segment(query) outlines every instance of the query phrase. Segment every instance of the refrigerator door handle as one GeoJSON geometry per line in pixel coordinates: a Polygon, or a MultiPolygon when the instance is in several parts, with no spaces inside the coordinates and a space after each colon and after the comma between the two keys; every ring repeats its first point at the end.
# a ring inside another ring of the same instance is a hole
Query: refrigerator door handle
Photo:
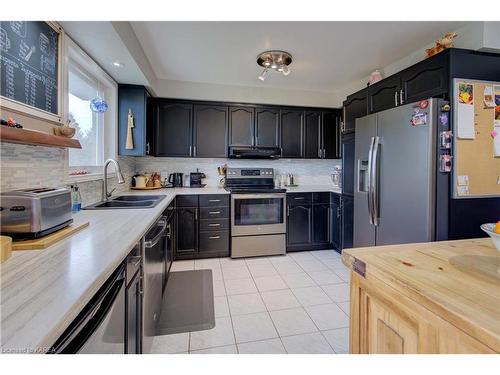
{"type": "Polygon", "coordinates": [[[379,163],[379,159],[380,139],[377,135],[374,140],[374,144],[372,160],[371,168],[372,166],[371,174],[371,178],[370,183],[371,181],[372,205],[372,211],[373,225],[378,226],[379,224],[379,194],[378,190],[379,184],[378,179],[379,169],[378,167],[379,163]]]}
{"type": "Polygon", "coordinates": [[[367,180],[367,184],[368,190],[367,194],[368,210],[368,216],[370,224],[374,225],[373,207],[372,192],[372,181],[373,177],[372,173],[373,155],[375,137],[371,137],[369,152],[368,157],[367,180]]]}

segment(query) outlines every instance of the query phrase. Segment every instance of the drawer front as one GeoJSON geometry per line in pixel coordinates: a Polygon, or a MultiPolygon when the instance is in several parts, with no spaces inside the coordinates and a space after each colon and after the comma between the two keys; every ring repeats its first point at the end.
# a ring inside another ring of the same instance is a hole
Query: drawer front
{"type": "Polygon", "coordinates": [[[203,219],[228,219],[229,217],[229,207],[203,207],[201,208],[200,209],[200,218],[203,219]]]}
{"type": "Polygon", "coordinates": [[[213,232],[200,232],[199,241],[199,250],[200,254],[203,253],[213,252],[224,253],[229,253],[229,231],[215,231],[213,232]]]}
{"type": "Polygon", "coordinates": [[[208,219],[206,220],[200,220],[200,228],[199,226],[200,231],[227,230],[229,229],[229,220],[227,219],[208,219]]]}
{"type": "Polygon", "coordinates": [[[198,207],[198,195],[178,195],[176,198],[176,206],[179,207],[198,207]]]}
{"type": "Polygon", "coordinates": [[[288,205],[297,205],[310,204],[312,201],[312,193],[291,193],[287,194],[287,201],[288,205]]]}
{"type": "Polygon", "coordinates": [[[314,192],[313,195],[313,203],[324,203],[329,204],[330,202],[330,192],[314,192]]]}
{"type": "Polygon", "coordinates": [[[200,195],[199,199],[200,207],[212,207],[229,206],[229,194],[214,194],[212,195],[200,195]]]}

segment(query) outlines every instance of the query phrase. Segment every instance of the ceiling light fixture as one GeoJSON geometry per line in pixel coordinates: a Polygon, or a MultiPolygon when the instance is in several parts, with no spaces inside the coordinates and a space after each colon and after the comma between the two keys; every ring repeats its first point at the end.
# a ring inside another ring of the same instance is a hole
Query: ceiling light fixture
{"type": "Polygon", "coordinates": [[[271,51],[266,51],[258,55],[257,60],[258,65],[264,67],[264,71],[258,76],[259,80],[264,81],[266,77],[268,70],[272,69],[283,74],[284,76],[288,76],[291,72],[289,66],[292,61],[292,56],[287,52],[279,50],[269,50],[271,51]]]}
{"type": "Polygon", "coordinates": [[[124,64],[118,61],[116,61],[112,63],[114,67],[116,67],[120,68],[124,67],[124,64]]]}
{"type": "Polygon", "coordinates": [[[263,81],[267,78],[266,77],[268,71],[268,68],[266,67],[258,78],[259,80],[263,81]]]}

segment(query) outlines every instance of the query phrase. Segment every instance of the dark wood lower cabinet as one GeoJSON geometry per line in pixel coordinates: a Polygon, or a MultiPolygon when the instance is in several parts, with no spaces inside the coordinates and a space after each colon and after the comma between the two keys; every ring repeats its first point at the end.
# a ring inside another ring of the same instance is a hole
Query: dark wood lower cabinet
{"type": "Polygon", "coordinates": [[[342,228],[342,249],[352,248],[353,244],[353,232],[354,210],[354,198],[349,196],[341,196],[341,206],[342,228]]]}
{"type": "Polygon", "coordinates": [[[311,233],[312,229],[312,204],[305,204],[303,205],[289,205],[287,209],[287,251],[303,250],[309,248],[312,243],[312,237],[311,233]]]}
{"type": "Polygon", "coordinates": [[[326,203],[322,204],[313,204],[313,220],[312,224],[313,230],[313,244],[316,246],[323,246],[328,247],[331,243],[331,226],[330,203],[326,203]]]}
{"type": "Polygon", "coordinates": [[[229,195],[189,195],[178,197],[176,211],[176,231],[177,245],[175,251],[175,259],[194,259],[214,257],[226,257],[230,255],[230,242],[229,195]],[[183,207],[186,205],[191,205],[191,207],[183,207]]]}
{"type": "Polygon", "coordinates": [[[178,259],[184,257],[190,257],[194,255],[198,252],[198,207],[176,207],[176,213],[177,231],[176,240],[177,238],[176,254],[175,258],[178,259]]]}
{"type": "Polygon", "coordinates": [[[333,248],[332,240],[333,236],[332,229],[333,220],[330,193],[326,192],[313,193],[291,193],[287,194],[287,251],[291,252],[293,251],[316,250],[333,248]]]}
{"type": "Polygon", "coordinates": [[[340,195],[332,193],[331,196],[331,205],[330,203],[331,210],[330,215],[331,213],[331,243],[334,249],[340,252],[341,248],[341,240],[342,218],[340,200],[340,195]]]}

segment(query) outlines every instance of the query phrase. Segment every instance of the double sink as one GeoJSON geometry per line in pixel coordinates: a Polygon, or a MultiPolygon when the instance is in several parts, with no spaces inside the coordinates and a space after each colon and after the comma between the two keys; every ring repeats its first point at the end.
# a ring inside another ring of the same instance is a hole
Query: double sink
{"type": "Polygon", "coordinates": [[[92,210],[115,209],[132,209],[151,208],[155,207],[158,203],[166,197],[165,195],[124,195],[113,198],[107,201],[103,201],[87,206],[82,209],[87,210],[92,210]]]}

